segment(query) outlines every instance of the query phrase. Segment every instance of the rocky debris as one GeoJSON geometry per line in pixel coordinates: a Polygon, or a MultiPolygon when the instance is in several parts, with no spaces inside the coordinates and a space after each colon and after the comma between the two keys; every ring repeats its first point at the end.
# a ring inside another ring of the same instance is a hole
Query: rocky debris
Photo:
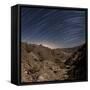
{"type": "Polygon", "coordinates": [[[71,80],[86,80],[87,78],[87,63],[86,59],[87,55],[86,57],[87,54],[86,51],[87,53],[86,48],[87,47],[86,44],[83,45],[77,49],[77,51],[73,53],[73,55],[69,58],[67,60],[65,63],[65,64],[70,66],[70,70],[68,72],[70,81],[71,80]]]}
{"type": "Polygon", "coordinates": [[[86,72],[83,70],[87,70],[86,65],[87,67],[86,62],[86,57],[85,53],[86,51],[85,52],[86,48],[85,45],[79,46],[80,47],[69,48],[59,49],[61,48],[55,49],[51,49],[42,45],[38,45],[32,44],[22,43],[21,46],[21,81],[24,82],[38,82],[45,81],[62,80],[80,80],[78,79],[82,80],[86,79],[86,72]]]}

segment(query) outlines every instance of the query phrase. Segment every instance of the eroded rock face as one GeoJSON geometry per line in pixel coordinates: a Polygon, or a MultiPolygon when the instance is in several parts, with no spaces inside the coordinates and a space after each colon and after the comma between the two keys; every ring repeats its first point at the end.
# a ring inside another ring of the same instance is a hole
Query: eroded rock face
{"type": "Polygon", "coordinates": [[[86,57],[85,52],[86,48],[85,45],[84,45],[77,47],[65,49],[59,49],[61,48],[55,49],[51,49],[47,47],[42,46],[44,45],[39,45],[23,43],[21,45],[21,81],[24,82],[38,82],[45,81],[62,80],[80,80],[78,79],[82,80],[86,79],[86,75],[84,74],[87,72],[84,71],[83,71],[84,69],[85,70],[87,65],[86,62],[86,57]],[[82,74],[82,78],[80,78],[81,76],[82,74]],[[82,70],[82,66],[83,68],[83,70],[82,70]],[[84,73],[82,72],[85,72],[85,73],[84,73]]]}

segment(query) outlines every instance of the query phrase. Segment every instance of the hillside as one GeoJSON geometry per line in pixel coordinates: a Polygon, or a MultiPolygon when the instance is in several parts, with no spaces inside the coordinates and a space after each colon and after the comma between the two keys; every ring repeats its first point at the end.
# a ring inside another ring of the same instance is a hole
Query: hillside
{"type": "Polygon", "coordinates": [[[31,44],[23,43],[21,45],[21,78],[22,82],[35,82],[44,81],[61,80],[85,80],[86,78],[86,72],[85,72],[87,64],[86,61],[86,56],[85,49],[86,51],[86,46],[85,44],[77,47],[69,48],[64,48],[51,49],[42,45],[31,44]]]}

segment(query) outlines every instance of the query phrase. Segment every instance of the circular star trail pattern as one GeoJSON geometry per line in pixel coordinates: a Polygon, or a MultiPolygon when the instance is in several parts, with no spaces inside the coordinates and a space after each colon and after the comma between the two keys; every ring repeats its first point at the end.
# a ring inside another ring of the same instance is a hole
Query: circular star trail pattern
{"type": "Polygon", "coordinates": [[[25,42],[37,44],[41,44],[45,45],[49,47],[51,46],[53,48],[65,48],[77,46],[81,45],[85,43],[85,11],[75,10],[69,10],[53,9],[37,8],[27,8],[23,7],[21,10],[21,34],[22,42],[25,42]]]}

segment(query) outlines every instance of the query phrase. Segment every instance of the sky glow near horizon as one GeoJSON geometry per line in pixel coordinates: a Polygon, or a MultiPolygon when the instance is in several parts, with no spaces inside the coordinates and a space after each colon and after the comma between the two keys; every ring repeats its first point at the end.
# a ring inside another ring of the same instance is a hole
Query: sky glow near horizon
{"type": "Polygon", "coordinates": [[[77,46],[82,45],[84,42],[85,44],[85,11],[69,10],[52,9],[38,8],[24,8],[24,6],[21,10],[21,36],[22,42],[26,42],[36,44],[41,44],[48,47],[55,48],[65,48],[77,46]]]}

